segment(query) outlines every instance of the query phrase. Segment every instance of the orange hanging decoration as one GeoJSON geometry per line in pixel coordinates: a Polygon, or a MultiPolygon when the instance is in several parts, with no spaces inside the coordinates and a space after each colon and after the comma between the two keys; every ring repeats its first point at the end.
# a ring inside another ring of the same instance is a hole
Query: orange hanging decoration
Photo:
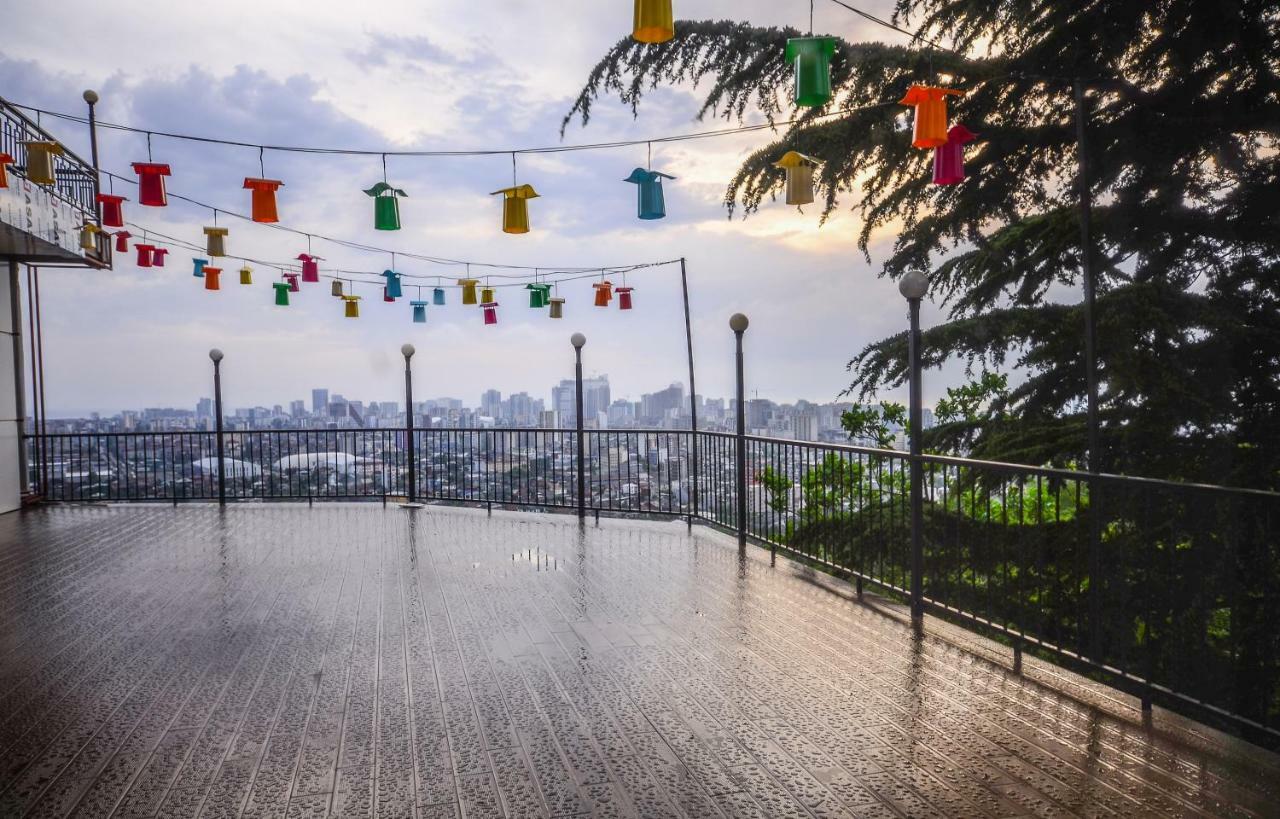
{"type": "Polygon", "coordinates": [[[912,146],[919,148],[935,148],[946,144],[948,140],[947,129],[947,96],[961,96],[964,92],[960,90],[929,86],[912,85],[899,104],[916,107],[912,146]]]}
{"type": "Polygon", "coordinates": [[[601,307],[608,307],[612,299],[612,284],[607,280],[592,284],[595,289],[595,297],[594,306],[601,307]]]}
{"type": "Polygon", "coordinates": [[[203,271],[205,280],[204,287],[207,290],[220,290],[220,274],[223,272],[221,268],[206,266],[203,271]]]}
{"type": "Polygon", "coordinates": [[[267,179],[246,177],[243,184],[244,189],[251,190],[252,221],[259,223],[275,223],[279,221],[276,196],[276,191],[283,185],[283,181],[267,179]]]}

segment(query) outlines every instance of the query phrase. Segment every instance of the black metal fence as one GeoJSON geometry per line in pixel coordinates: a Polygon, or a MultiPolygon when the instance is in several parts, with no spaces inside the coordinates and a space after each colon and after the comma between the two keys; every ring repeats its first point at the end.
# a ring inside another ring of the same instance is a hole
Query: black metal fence
{"type": "MultiPolygon", "coordinates": [[[[1280,545],[1276,539],[1280,494],[1183,484],[927,455],[922,457],[924,512],[920,543],[922,604],[926,610],[999,635],[1154,701],[1228,723],[1276,746],[1280,742],[1280,545]]],[[[914,551],[910,512],[910,456],[902,452],[771,439],[686,431],[589,431],[584,434],[584,509],[610,513],[679,515],[739,530],[776,550],[906,597],[910,594],[914,551]],[[746,464],[746,520],[737,519],[739,450],[746,464]]],[[[232,500],[383,498],[409,494],[406,429],[225,432],[226,495],[232,500]]],[[[53,501],[214,500],[218,495],[214,432],[48,435],[30,438],[32,483],[53,501]]],[[[417,499],[550,509],[577,507],[577,437],[572,430],[430,429],[413,431],[417,499]]]]}
{"type": "MultiPolygon", "coordinates": [[[[95,187],[95,174],[91,165],[80,157],[63,147],[63,153],[52,156],[55,183],[48,188],[57,197],[90,216],[96,214],[95,187]]],[[[10,170],[23,178],[27,176],[28,154],[25,142],[57,142],[54,137],[16,108],[0,99],[0,153],[8,153],[15,160],[10,170]]]]}

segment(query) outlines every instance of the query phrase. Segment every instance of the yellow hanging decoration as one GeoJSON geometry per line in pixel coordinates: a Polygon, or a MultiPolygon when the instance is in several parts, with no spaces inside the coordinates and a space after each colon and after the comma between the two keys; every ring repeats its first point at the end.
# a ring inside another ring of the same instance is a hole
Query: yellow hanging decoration
{"type": "Polygon", "coordinates": [[[491,195],[504,195],[503,232],[511,234],[521,234],[529,232],[530,228],[528,209],[528,199],[540,197],[531,185],[526,184],[495,191],[491,195]]]}
{"type": "Polygon", "coordinates": [[[54,185],[56,180],[53,157],[65,154],[62,146],[56,142],[48,141],[23,141],[27,154],[26,177],[31,183],[46,185],[54,185]]]}
{"type": "Polygon", "coordinates": [[[481,303],[490,303],[495,301],[494,290],[492,287],[485,286],[487,287],[482,288],[480,292],[480,299],[481,303]]]}
{"type": "Polygon", "coordinates": [[[796,206],[814,203],[814,187],[813,172],[821,161],[795,151],[790,151],[781,157],[774,165],[785,170],[786,176],[786,204],[796,206]]]}
{"type": "Polygon", "coordinates": [[[361,297],[357,295],[349,295],[345,294],[341,296],[345,305],[344,314],[346,318],[359,318],[359,301],[361,297]]]}
{"type": "Polygon", "coordinates": [[[239,270],[239,280],[241,285],[252,285],[252,270],[247,264],[239,270]]]}
{"type": "Polygon", "coordinates": [[[94,223],[86,223],[81,229],[80,234],[79,243],[81,249],[89,251],[96,250],[96,235],[100,230],[94,223]]]}
{"type": "Polygon", "coordinates": [[[457,284],[462,287],[462,303],[465,305],[474,305],[478,304],[477,293],[478,280],[472,279],[458,279],[457,284]]]}
{"type": "Polygon", "coordinates": [[[633,38],[639,43],[662,43],[671,40],[675,34],[672,5],[672,0],[635,0],[634,9],[633,38]]]}

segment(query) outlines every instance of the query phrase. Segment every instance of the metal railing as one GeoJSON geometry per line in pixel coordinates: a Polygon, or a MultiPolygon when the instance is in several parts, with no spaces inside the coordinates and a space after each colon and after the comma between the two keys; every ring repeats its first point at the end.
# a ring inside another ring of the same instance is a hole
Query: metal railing
{"type": "MultiPolygon", "coordinates": [[[[85,213],[87,218],[93,219],[97,213],[95,180],[96,176],[92,165],[63,146],[63,154],[52,156],[55,184],[46,187],[53,195],[85,213]]],[[[24,178],[27,174],[28,158],[25,142],[59,142],[56,138],[16,108],[0,99],[0,153],[8,153],[15,160],[8,170],[24,178]]]]}
{"type": "MultiPolygon", "coordinates": [[[[1243,730],[1267,743],[1280,746],[1280,547],[1276,542],[1280,494],[925,455],[921,457],[924,503],[919,577],[923,610],[978,628],[1105,680],[1144,698],[1243,730]]],[[[914,561],[909,495],[910,456],[904,452],[771,439],[689,431],[589,430],[584,433],[584,509],[604,513],[685,516],[744,533],[775,550],[910,600],[914,561]],[[739,449],[745,461],[746,520],[737,518],[739,449]],[[696,440],[698,472],[691,472],[696,440]]],[[[408,495],[406,429],[224,432],[226,495],[231,500],[382,498],[408,495]]],[[[29,438],[33,483],[49,501],[213,500],[218,498],[215,432],[47,435],[29,438]]],[[[577,440],[574,430],[414,429],[417,499],[544,509],[577,508],[577,440]]]]}

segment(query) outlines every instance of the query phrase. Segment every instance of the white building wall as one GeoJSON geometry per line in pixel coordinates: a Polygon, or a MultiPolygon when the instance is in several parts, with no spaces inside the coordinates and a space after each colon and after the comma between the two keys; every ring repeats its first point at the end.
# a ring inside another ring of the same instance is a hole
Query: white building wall
{"type": "Polygon", "coordinates": [[[19,401],[19,381],[22,376],[21,364],[17,357],[21,354],[21,311],[19,307],[17,273],[18,267],[0,262],[0,513],[11,512],[20,506],[22,479],[20,472],[21,418],[23,411],[19,401]]]}

